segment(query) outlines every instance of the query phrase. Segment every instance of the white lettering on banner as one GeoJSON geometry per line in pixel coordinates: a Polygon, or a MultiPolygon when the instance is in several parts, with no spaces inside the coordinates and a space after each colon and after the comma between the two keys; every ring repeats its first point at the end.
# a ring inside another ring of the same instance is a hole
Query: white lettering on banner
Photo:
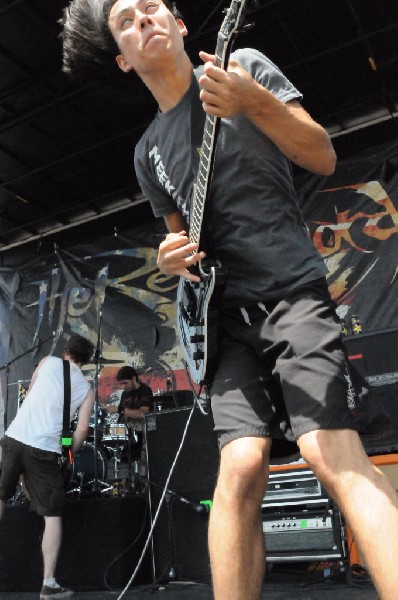
{"type": "Polygon", "coordinates": [[[154,162],[155,170],[159,183],[174,200],[176,203],[178,208],[185,218],[189,218],[189,212],[186,207],[186,203],[183,199],[177,192],[175,187],[171,182],[166,170],[157,146],[156,145],[149,151],[149,157],[154,162]]]}

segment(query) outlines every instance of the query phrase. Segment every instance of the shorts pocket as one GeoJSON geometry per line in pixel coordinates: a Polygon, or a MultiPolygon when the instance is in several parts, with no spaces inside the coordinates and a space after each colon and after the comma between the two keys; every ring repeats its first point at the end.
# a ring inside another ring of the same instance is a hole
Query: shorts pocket
{"type": "Polygon", "coordinates": [[[53,452],[40,449],[39,448],[31,447],[30,452],[31,456],[36,459],[48,462],[53,461],[58,459],[58,455],[57,454],[53,452]]]}

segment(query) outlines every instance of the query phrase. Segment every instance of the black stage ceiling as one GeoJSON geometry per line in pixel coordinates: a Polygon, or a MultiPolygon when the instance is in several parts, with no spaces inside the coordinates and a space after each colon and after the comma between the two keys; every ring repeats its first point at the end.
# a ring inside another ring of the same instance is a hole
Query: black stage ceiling
{"type": "MultiPolygon", "coordinates": [[[[0,9],[0,251],[88,222],[107,233],[151,219],[151,213],[138,188],[132,165],[132,149],[155,110],[153,101],[140,83],[132,76],[127,90],[116,90],[110,95],[86,82],[74,84],[61,71],[61,48],[58,20],[68,0],[1,0],[0,9]]],[[[256,27],[238,38],[237,45],[252,46],[268,54],[304,94],[304,105],[335,137],[336,148],[343,154],[349,152],[351,136],[342,134],[372,123],[388,121],[397,116],[398,94],[398,3],[394,0],[334,0],[330,2],[315,0],[259,0],[251,16],[256,27]]],[[[187,50],[195,64],[199,49],[211,50],[215,47],[216,33],[222,20],[222,11],[230,2],[180,0],[179,5],[188,27],[187,50]]],[[[386,126],[385,135],[391,135],[391,126],[386,126]]]]}

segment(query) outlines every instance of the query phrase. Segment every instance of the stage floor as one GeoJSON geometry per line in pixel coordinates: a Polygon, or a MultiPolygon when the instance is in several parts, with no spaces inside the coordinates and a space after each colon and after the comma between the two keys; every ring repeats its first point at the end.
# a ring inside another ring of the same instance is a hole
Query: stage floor
{"type": "MultiPolygon", "coordinates": [[[[146,501],[143,497],[72,500],[66,504],[64,518],[64,537],[58,575],[62,584],[76,590],[74,600],[118,600],[123,589],[129,580],[141,554],[143,542],[147,532],[142,529],[147,517],[146,501]]],[[[354,571],[346,564],[344,573],[339,571],[343,563],[283,563],[268,565],[262,596],[263,600],[378,600],[378,595],[371,583],[366,571],[357,566],[354,571]],[[334,568],[333,579],[324,579],[324,568],[334,568]]],[[[0,525],[0,600],[38,600],[41,583],[42,564],[40,550],[42,520],[25,505],[10,507],[0,525]]],[[[126,600],[147,600],[158,597],[170,600],[212,600],[213,596],[207,575],[206,534],[204,515],[188,512],[186,517],[190,527],[184,527],[185,535],[189,540],[196,539],[196,553],[182,556],[182,549],[177,555],[176,571],[181,579],[163,585],[155,584],[151,571],[151,554],[147,555],[142,564],[134,586],[121,597],[126,600]],[[182,574],[183,569],[196,575],[182,574]],[[199,583],[185,580],[194,577],[199,583]],[[195,526],[194,518],[201,520],[195,526]],[[202,531],[203,541],[197,534],[202,531]]],[[[158,571],[165,573],[165,566],[169,567],[169,544],[164,542],[162,551],[155,552],[155,564],[158,559],[161,567],[158,571]]],[[[175,512],[174,517],[185,516],[175,512]]],[[[191,510],[183,504],[182,509],[191,510]]]]}
{"type": "MultiPolygon", "coordinates": [[[[271,581],[263,588],[262,600],[378,600],[379,597],[374,588],[361,585],[354,586],[343,582],[328,583],[322,582],[303,587],[295,581],[280,583],[271,581]]],[[[134,588],[123,596],[123,600],[150,600],[158,597],[170,600],[212,600],[213,596],[210,587],[204,584],[197,584],[177,582],[160,587],[156,587],[152,585],[134,588]]],[[[90,592],[78,592],[72,597],[76,600],[117,600],[121,592],[103,591],[92,591],[90,592]]],[[[0,600],[38,600],[38,592],[27,593],[0,592],[0,600]]]]}

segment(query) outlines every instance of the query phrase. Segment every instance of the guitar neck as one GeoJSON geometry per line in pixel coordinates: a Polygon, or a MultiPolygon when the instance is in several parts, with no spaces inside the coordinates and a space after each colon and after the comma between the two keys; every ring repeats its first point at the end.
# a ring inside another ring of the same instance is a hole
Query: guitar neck
{"type": "MultiPolygon", "coordinates": [[[[194,188],[193,205],[189,234],[190,242],[199,243],[200,239],[203,220],[205,204],[209,195],[214,163],[215,151],[220,123],[220,118],[213,115],[207,114],[206,117],[202,142],[200,150],[200,158],[196,180],[194,188]]],[[[227,66],[232,43],[232,39],[226,40],[219,34],[217,40],[215,65],[225,70],[227,66]]]]}

